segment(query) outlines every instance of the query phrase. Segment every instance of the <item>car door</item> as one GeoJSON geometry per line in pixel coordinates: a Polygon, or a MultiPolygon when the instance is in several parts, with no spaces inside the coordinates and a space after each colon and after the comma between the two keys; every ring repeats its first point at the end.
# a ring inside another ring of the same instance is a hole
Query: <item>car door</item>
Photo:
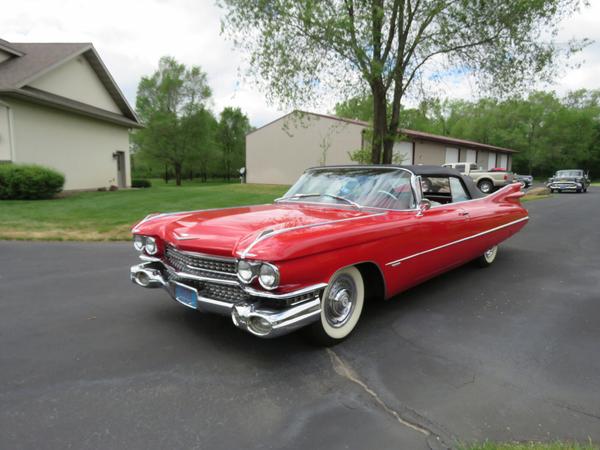
{"type": "MultiPolygon", "coordinates": [[[[461,202],[450,202],[443,204],[436,204],[421,214],[417,213],[412,213],[410,230],[407,234],[406,222],[399,226],[399,234],[397,242],[393,245],[394,259],[387,264],[391,282],[390,288],[394,291],[405,289],[463,263],[467,257],[461,247],[462,240],[470,233],[469,225],[471,215],[461,202]]],[[[441,200],[441,194],[451,194],[451,188],[446,177],[446,184],[435,192],[441,200]]]]}

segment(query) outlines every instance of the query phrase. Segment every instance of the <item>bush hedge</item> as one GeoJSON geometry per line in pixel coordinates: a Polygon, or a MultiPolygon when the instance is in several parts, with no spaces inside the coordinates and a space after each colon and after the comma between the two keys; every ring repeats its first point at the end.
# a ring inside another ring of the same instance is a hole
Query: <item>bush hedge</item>
{"type": "Polygon", "coordinates": [[[16,164],[2,164],[0,167],[0,199],[5,200],[20,200],[43,199],[51,198],[63,189],[65,178],[61,173],[49,168],[36,165],[16,164]]]}
{"type": "Polygon", "coordinates": [[[132,182],[132,187],[135,188],[148,188],[152,186],[151,182],[149,180],[145,179],[133,179],[132,182]]]}

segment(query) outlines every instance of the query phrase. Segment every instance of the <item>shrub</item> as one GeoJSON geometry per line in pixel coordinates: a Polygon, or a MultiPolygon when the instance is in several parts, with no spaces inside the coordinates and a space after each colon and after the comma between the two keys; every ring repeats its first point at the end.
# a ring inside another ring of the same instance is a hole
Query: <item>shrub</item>
{"type": "Polygon", "coordinates": [[[45,199],[50,198],[61,191],[63,187],[65,179],[62,174],[52,169],[36,165],[14,164],[4,164],[0,166],[0,199],[4,200],[11,199],[45,199]]]}
{"type": "Polygon", "coordinates": [[[133,179],[132,182],[132,187],[135,188],[148,188],[152,185],[150,181],[146,179],[133,179]]]}

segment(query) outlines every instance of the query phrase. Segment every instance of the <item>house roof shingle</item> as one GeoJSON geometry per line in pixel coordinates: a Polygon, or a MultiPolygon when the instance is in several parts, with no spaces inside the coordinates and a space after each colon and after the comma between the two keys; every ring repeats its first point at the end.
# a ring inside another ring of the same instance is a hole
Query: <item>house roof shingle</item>
{"type": "Polygon", "coordinates": [[[12,46],[11,43],[3,39],[0,39],[0,50],[13,55],[16,56],[21,56],[24,54],[23,53],[12,46]]]}
{"type": "MultiPolygon", "coordinates": [[[[138,118],[101,60],[91,43],[10,43],[0,39],[0,48],[8,47],[15,56],[0,63],[0,93],[35,100],[27,91],[26,85],[35,79],[73,58],[82,55],[86,58],[110,95],[123,113],[121,124],[136,127],[141,126],[138,118]]],[[[114,122],[120,116],[116,114],[59,96],[53,94],[44,96],[43,103],[71,110],[114,122]]]]}

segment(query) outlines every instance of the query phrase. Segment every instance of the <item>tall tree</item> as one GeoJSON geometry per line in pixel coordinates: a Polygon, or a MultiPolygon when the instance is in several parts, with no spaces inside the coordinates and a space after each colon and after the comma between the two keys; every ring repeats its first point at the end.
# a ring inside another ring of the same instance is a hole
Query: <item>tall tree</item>
{"type": "Polygon", "coordinates": [[[227,107],[221,112],[217,130],[217,135],[221,150],[222,163],[225,176],[229,180],[235,168],[239,169],[245,165],[245,137],[250,129],[249,121],[246,115],[238,108],[227,107]]]}
{"type": "Polygon", "coordinates": [[[467,74],[477,79],[481,85],[503,92],[513,91],[535,79],[551,79],[560,65],[556,60],[580,49],[588,41],[572,42],[566,49],[553,42],[560,20],[576,11],[585,0],[307,0],[218,0],[219,4],[226,10],[223,26],[237,45],[251,51],[251,70],[258,80],[264,84],[272,98],[277,98],[288,104],[307,102],[331,91],[353,95],[368,89],[373,98],[372,163],[391,163],[393,142],[399,125],[402,99],[413,83],[425,74],[438,75],[444,73],[467,74]]]}
{"type": "Polygon", "coordinates": [[[173,168],[177,185],[181,184],[184,165],[194,158],[198,150],[197,139],[193,136],[195,128],[189,124],[196,124],[207,115],[199,113],[206,109],[206,101],[211,97],[211,91],[207,83],[206,74],[197,66],[187,68],[170,56],[160,58],[158,70],[150,76],[142,78],[138,86],[136,108],[145,128],[134,133],[134,139],[142,154],[173,168]]]}

